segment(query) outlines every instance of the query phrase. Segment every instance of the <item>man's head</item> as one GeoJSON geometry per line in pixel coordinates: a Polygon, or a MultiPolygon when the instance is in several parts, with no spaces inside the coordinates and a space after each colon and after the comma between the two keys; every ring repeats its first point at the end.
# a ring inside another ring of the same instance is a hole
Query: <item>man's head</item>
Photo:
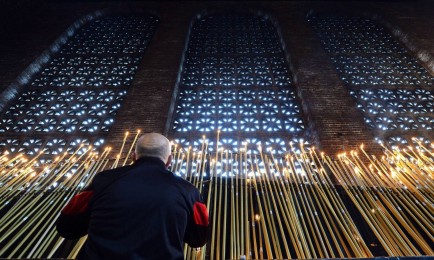
{"type": "Polygon", "coordinates": [[[135,151],[135,160],[147,156],[160,158],[168,167],[171,161],[171,145],[168,139],[162,135],[157,133],[148,133],[141,136],[137,141],[135,151]]]}

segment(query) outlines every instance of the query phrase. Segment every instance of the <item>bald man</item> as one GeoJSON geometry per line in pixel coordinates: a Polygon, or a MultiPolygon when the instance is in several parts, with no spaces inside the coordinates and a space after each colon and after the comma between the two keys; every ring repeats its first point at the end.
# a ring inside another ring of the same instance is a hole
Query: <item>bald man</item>
{"type": "Polygon", "coordinates": [[[168,139],[158,133],[150,133],[142,136],[138,139],[134,155],[135,162],[131,165],[98,173],[94,178],[90,186],[72,198],[62,211],[56,225],[60,235],[68,239],[75,239],[88,234],[88,238],[77,259],[183,259],[183,246],[185,242],[194,247],[200,247],[206,243],[208,236],[208,213],[206,207],[201,201],[199,191],[190,183],[176,176],[166,169],[172,160],[170,143],[168,139]]]}

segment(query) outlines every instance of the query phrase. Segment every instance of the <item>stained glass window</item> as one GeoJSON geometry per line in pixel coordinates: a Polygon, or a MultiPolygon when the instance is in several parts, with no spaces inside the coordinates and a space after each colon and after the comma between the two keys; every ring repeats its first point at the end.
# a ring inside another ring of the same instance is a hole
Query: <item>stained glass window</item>
{"type": "Polygon", "coordinates": [[[385,28],[373,20],[365,17],[338,15],[319,15],[310,17],[309,21],[313,26],[325,49],[329,54],[334,65],[341,78],[346,84],[352,96],[356,99],[358,108],[364,113],[366,123],[374,129],[379,140],[393,145],[410,143],[414,136],[424,143],[433,138],[434,116],[434,93],[433,88],[434,78],[420,62],[416,59],[385,28]]]}
{"type": "Polygon", "coordinates": [[[247,140],[249,148],[256,149],[256,145],[260,144],[264,147],[270,147],[280,154],[288,149],[288,141],[299,140],[305,135],[305,128],[286,57],[276,28],[270,19],[263,16],[226,14],[205,16],[196,20],[192,26],[183,64],[172,129],[172,134],[183,147],[201,145],[202,136],[205,135],[210,139],[208,147],[213,150],[217,131],[221,129],[220,145],[225,149],[236,151],[247,140]]]}
{"type": "Polygon", "coordinates": [[[119,109],[136,72],[142,56],[157,26],[158,18],[151,16],[125,16],[114,15],[100,17],[86,24],[74,32],[57,51],[53,52],[49,60],[41,67],[24,88],[25,90],[3,111],[0,121],[0,145],[5,150],[12,152],[23,152],[29,154],[34,154],[44,150],[48,154],[58,154],[66,151],[72,153],[81,143],[90,144],[98,147],[104,143],[104,137],[114,122],[115,116],[119,109]]]}

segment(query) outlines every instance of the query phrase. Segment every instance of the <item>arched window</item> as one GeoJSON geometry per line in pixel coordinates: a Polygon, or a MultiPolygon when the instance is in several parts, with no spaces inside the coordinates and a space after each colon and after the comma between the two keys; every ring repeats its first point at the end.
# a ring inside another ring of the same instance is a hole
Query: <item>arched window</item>
{"type": "Polygon", "coordinates": [[[260,144],[264,147],[271,147],[277,152],[281,153],[287,150],[288,142],[304,137],[305,129],[286,57],[276,28],[270,19],[264,16],[248,14],[219,14],[202,17],[195,20],[192,26],[182,68],[174,117],[171,130],[172,136],[184,147],[191,146],[200,147],[203,134],[210,138],[209,149],[214,149],[217,130],[221,130],[220,144],[223,148],[235,151],[247,140],[249,148],[256,150],[256,145],[260,144]]]}
{"type": "Polygon", "coordinates": [[[2,112],[2,116],[0,120],[0,145],[6,150],[12,152],[23,152],[29,154],[35,154],[45,149],[45,154],[57,154],[65,152],[73,152],[82,143],[100,146],[104,141],[104,137],[113,123],[116,114],[120,107],[138,67],[142,56],[157,26],[158,19],[152,16],[126,15],[107,15],[90,21],[77,30],[71,31],[69,35],[60,39],[61,45],[49,54],[44,64],[33,64],[36,72],[22,88],[24,90],[2,112]]]}
{"type": "Polygon", "coordinates": [[[391,145],[411,143],[411,137],[418,137],[420,141],[427,142],[433,138],[434,118],[434,93],[433,89],[434,77],[383,27],[374,21],[365,17],[336,15],[316,15],[309,18],[309,20],[330,56],[341,78],[346,84],[352,96],[356,99],[358,107],[363,111],[366,123],[372,127],[380,141],[385,141],[391,145]]]}

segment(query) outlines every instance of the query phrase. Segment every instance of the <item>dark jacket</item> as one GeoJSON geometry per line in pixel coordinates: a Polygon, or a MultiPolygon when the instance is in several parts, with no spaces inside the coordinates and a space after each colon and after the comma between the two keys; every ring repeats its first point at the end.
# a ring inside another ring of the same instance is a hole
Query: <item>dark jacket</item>
{"type": "Polygon", "coordinates": [[[62,211],[57,222],[57,229],[60,235],[68,239],[75,239],[88,234],[88,238],[78,259],[183,259],[183,241],[194,247],[201,247],[207,242],[208,224],[208,213],[206,207],[201,201],[199,191],[190,183],[175,175],[166,169],[164,164],[159,158],[146,157],[138,160],[132,165],[102,172],[96,175],[91,185],[72,198],[62,211]]]}

